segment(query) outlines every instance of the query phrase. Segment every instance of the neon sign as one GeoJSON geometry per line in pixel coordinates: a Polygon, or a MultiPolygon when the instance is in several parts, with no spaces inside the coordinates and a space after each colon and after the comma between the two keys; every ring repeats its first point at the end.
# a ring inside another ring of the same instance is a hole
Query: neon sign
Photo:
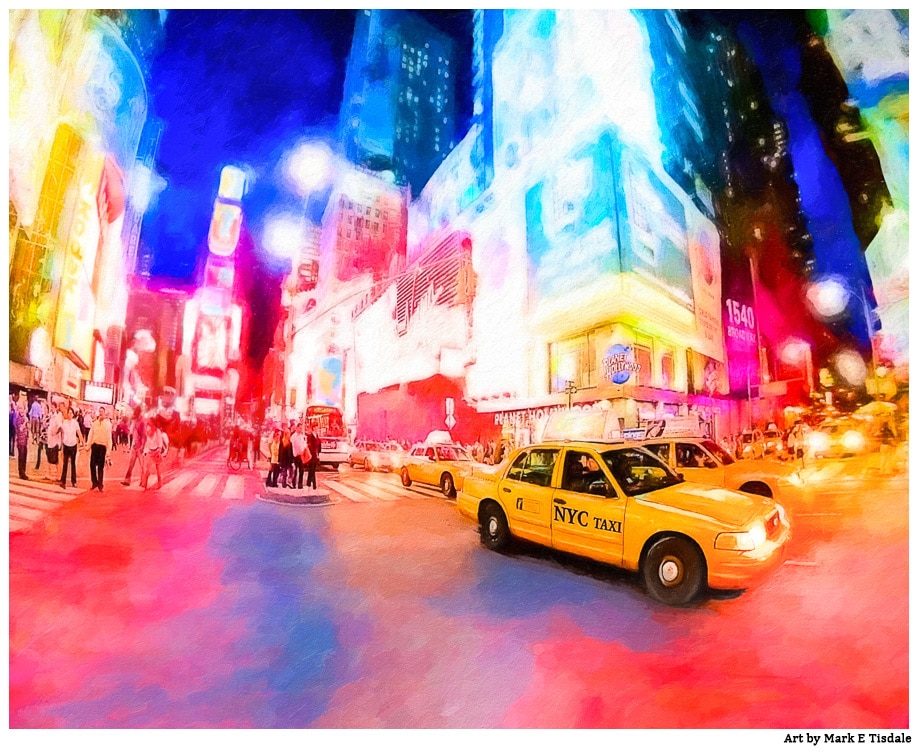
{"type": "Polygon", "coordinates": [[[634,362],[632,348],[624,345],[613,345],[607,352],[602,361],[602,372],[607,381],[617,384],[623,384],[628,381],[632,373],[638,373],[641,369],[641,364],[634,362]]]}
{"type": "Polygon", "coordinates": [[[218,199],[214,204],[214,209],[208,239],[208,247],[211,253],[220,256],[229,256],[233,254],[239,241],[242,219],[242,211],[239,206],[225,203],[218,199]]]}

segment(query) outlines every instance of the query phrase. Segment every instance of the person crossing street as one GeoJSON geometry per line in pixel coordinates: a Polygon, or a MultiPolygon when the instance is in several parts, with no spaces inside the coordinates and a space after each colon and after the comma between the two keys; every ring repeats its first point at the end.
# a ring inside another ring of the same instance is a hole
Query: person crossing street
{"type": "Polygon", "coordinates": [[[321,446],[320,442],[311,425],[307,429],[307,450],[309,454],[307,465],[308,474],[307,475],[306,486],[317,490],[316,471],[319,465],[319,454],[321,446]]]}
{"type": "Polygon", "coordinates": [[[108,418],[104,408],[100,408],[97,418],[92,422],[86,444],[90,445],[90,472],[92,487],[100,492],[104,490],[104,471],[106,460],[106,455],[113,450],[113,431],[111,422],[108,418]]]}
{"type": "Polygon", "coordinates": [[[133,420],[130,435],[130,450],[131,454],[124,480],[120,483],[125,486],[130,486],[132,473],[136,463],[138,469],[138,473],[142,475],[144,462],[143,457],[143,452],[146,439],[146,422],[144,418],[140,407],[135,407],[133,415],[133,420]]]}
{"type": "Polygon", "coordinates": [[[18,406],[15,419],[15,428],[16,444],[18,456],[18,470],[19,478],[23,480],[28,480],[26,473],[28,446],[30,435],[30,421],[24,408],[18,406]]]}
{"type": "Polygon", "coordinates": [[[302,424],[298,424],[291,435],[291,443],[293,454],[293,481],[292,486],[298,489],[302,489],[306,464],[304,461],[304,455],[307,448],[307,438],[302,429],[302,424]]]}
{"type": "Polygon", "coordinates": [[[157,484],[154,490],[162,489],[162,476],[161,465],[168,449],[168,440],[165,433],[156,426],[152,420],[147,420],[145,427],[145,439],[144,443],[141,487],[147,491],[151,471],[155,469],[157,484]]]}
{"type": "Polygon", "coordinates": [[[67,408],[66,416],[61,425],[61,441],[63,449],[63,457],[60,484],[62,488],[66,487],[67,468],[69,463],[71,470],[71,485],[76,488],[76,459],[78,447],[83,443],[80,425],[75,416],[72,408],[67,408]]]}

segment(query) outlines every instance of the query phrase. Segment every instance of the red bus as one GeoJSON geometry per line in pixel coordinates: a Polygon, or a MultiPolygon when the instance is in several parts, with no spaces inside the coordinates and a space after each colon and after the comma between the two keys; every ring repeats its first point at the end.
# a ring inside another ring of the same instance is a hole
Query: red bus
{"type": "Polygon", "coordinates": [[[324,405],[312,405],[305,408],[304,419],[307,425],[313,429],[321,444],[319,462],[326,464],[334,464],[347,462],[351,449],[346,428],[341,410],[337,407],[324,405]]]}

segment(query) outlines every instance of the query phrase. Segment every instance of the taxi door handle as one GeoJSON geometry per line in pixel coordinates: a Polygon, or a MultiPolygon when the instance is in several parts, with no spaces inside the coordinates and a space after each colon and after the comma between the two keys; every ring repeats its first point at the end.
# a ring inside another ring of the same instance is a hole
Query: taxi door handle
{"type": "Polygon", "coordinates": [[[506,493],[510,493],[511,491],[511,489],[505,487],[501,489],[506,493]]]}
{"type": "Polygon", "coordinates": [[[567,505],[566,501],[562,499],[553,499],[554,503],[560,505],[567,505]]]}

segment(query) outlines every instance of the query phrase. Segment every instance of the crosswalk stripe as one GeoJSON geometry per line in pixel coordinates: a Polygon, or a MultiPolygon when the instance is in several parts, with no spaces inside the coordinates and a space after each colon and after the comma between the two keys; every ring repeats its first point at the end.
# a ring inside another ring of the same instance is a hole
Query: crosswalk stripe
{"type": "Polygon", "coordinates": [[[10,505],[12,506],[14,503],[19,506],[42,510],[51,510],[61,507],[61,502],[50,501],[45,499],[41,499],[13,492],[10,496],[10,505]]]}
{"type": "Polygon", "coordinates": [[[325,480],[324,484],[351,500],[360,503],[366,503],[372,500],[357,493],[349,487],[341,483],[330,480],[325,480]]]}
{"type": "Polygon", "coordinates": [[[28,482],[10,478],[10,490],[25,493],[40,494],[43,499],[45,496],[52,497],[59,497],[68,498],[83,493],[84,489],[74,488],[70,487],[66,489],[60,488],[59,484],[28,482]]]}
{"type": "Polygon", "coordinates": [[[10,532],[18,532],[26,530],[30,527],[30,523],[21,520],[15,519],[10,519],[9,524],[10,532]]]}
{"type": "Polygon", "coordinates": [[[225,487],[221,495],[222,498],[232,498],[239,499],[243,498],[244,492],[244,482],[242,477],[236,476],[230,476],[227,480],[225,487]]]}
{"type": "Polygon", "coordinates": [[[54,500],[62,502],[68,501],[83,492],[80,488],[67,492],[59,488],[55,491],[51,489],[46,489],[38,487],[14,487],[10,489],[10,494],[14,495],[42,500],[54,500]]]}
{"type": "Polygon", "coordinates": [[[363,493],[378,496],[387,500],[398,500],[402,495],[393,487],[366,481],[358,483],[351,483],[350,487],[363,493]]]}
{"type": "Polygon", "coordinates": [[[45,512],[41,510],[25,508],[26,507],[11,507],[9,512],[10,516],[31,521],[35,521],[45,516],[45,512]]]}
{"type": "Polygon", "coordinates": [[[166,492],[177,491],[179,490],[192,481],[197,474],[194,470],[186,470],[164,485],[161,490],[166,492]]]}
{"type": "Polygon", "coordinates": [[[218,476],[214,475],[207,475],[193,490],[192,494],[199,496],[207,496],[211,494],[216,486],[218,481],[218,476]]]}

